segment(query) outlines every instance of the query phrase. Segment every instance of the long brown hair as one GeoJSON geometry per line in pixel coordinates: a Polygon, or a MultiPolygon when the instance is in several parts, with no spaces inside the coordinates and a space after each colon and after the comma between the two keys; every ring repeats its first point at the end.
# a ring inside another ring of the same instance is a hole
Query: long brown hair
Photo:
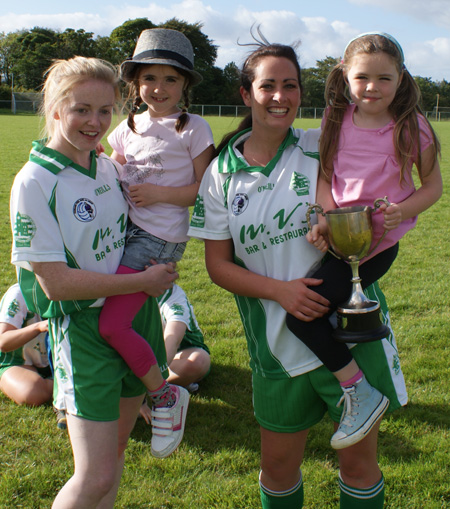
{"type": "MultiPolygon", "coordinates": [[[[301,70],[295,50],[293,46],[278,44],[270,44],[262,34],[258,26],[257,28],[259,39],[251,31],[251,34],[255,42],[248,44],[241,44],[247,46],[258,46],[246,59],[240,73],[240,84],[243,89],[249,92],[256,75],[256,69],[259,63],[263,58],[270,57],[274,57],[285,58],[292,62],[297,72],[298,82],[301,94],[303,90],[301,78],[301,70]]],[[[224,136],[215,151],[215,156],[219,154],[222,149],[226,146],[233,136],[239,132],[252,127],[252,115],[250,111],[240,123],[238,128],[224,136]]]]}
{"type": "Polygon", "coordinates": [[[337,150],[341,128],[344,116],[350,102],[347,95],[345,76],[351,66],[352,58],[361,53],[372,54],[383,52],[390,56],[395,64],[398,72],[402,75],[400,84],[389,108],[395,123],[393,136],[396,158],[400,167],[399,181],[403,182],[408,164],[414,158],[421,182],[423,177],[422,164],[418,115],[421,115],[428,124],[433,137],[434,157],[433,167],[440,154],[440,146],[436,134],[428,121],[423,114],[419,104],[421,99],[420,90],[414,79],[403,64],[403,56],[400,46],[387,37],[380,34],[367,34],[350,41],[344,53],[343,60],[333,68],[326,82],[325,97],[327,108],[327,116],[320,140],[320,151],[321,169],[326,179],[330,182],[333,171],[333,161],[337,150]]]}
{"type": "MultiPolygon", "coordinates": [[[[138,113],[140,107],[144,102],[140,95],[139,76],[142,65],[135,65],[133,71],[132,80],[127,84],[128,88],[128,94],[126,104],[131,104],[131,108],[128,114],[127,121],[128,126],[135,134],[139,134],[136,129],[134,116],[138,113]]],[[[176,67],[176,71],[183,76],[185,83],[182,96],[181,113],[175,124],[175,128],[177,132],[181,132],[188,123],[189,119],[188,109],[190,104],[190,97],[191,79],[189,73],[180,68],[176,67]]]]}

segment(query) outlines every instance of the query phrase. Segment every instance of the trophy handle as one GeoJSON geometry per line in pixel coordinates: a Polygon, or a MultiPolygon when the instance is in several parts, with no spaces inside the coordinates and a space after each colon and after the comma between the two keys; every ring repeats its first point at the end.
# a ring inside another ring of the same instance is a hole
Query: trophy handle
{"type": "Polygon", "coordinates": [[[325,214],[321,205],[317,204],[310,204],[308,208],[306,214],[306,218],[309,232],[312,228],[310,218],[311,212],[315,209],[317,209],[318,213],[323,214],[321,215],[325,216],[325,214]]]}
{"type": "MultiPolygon", "coordinates": [[[[379,198],[374,201],[374,208],[370,210],[373,212],[377,210],[380,206],[383,203],[387,205],[387,206],[391,205],[390,201],[388,199],[386,195],[384,198],[379,198]]],[[[388,232],[389,231],[385,229],[382,235],[373,248],[368,252],[366,256],[369,256],[378,246],[382,241],[388,232]]]]}
{"type": "MultiPolygon", "coordinates": [[[[318,204],[310,204],[306,213],[306,218],[309,232],[312,228],[310,218],[311,212],[315,209],[317,209],[317,214],[321,214],[325,217],[326,215],[323,210],[322,206],[318,204]]],[[[328,251],[331,254],[337,259],[341,259],[333,250],[329,248],[328,251]]]]}
{"type": "Polygon", "coordinates": [[[374,206],[373,211],[377,210],[380,206],[382,202],[388,206],[392,205],[391,204],[386,195],[384,198],[379,198],[374,201],[374,206]]]}

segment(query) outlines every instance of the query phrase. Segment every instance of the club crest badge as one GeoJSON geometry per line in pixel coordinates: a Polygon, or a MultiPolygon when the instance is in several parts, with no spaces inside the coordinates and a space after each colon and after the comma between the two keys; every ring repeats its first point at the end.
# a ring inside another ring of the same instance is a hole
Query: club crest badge
{"type": "Polygon", "coordinates": [[[27,215],[18,212],[15,219],[14,230],[14,241],[16,247],[31,247],[31,241],[35,235],[37,228],[35,223],[31,217],[27,215]]]}
{"type": "Polygon", "coordinates": [[[240,193],[236,194],[233,200],[231,207],[233,215],[237,216],[241,214],[245,211],[248,206],[249,200],[248,195],[244,193],[240,193]]]}
{"type": "Polygon", "coordinates": [[[73,213],[76,219],[81,222],[89,222],[94,220],[96,216],[96,208],[93,202],[86,198],[81,198],[76,201],[73,207],[73,213]]]}
{"type": "Polygon", "coordinates": [[[309,194],[310,186],[310,180],[304,175],[300,173],[294,171],[291,180],[290,185],[290,189],[292,189],[296,192],[297,196],[305,196],[309,194]]]}

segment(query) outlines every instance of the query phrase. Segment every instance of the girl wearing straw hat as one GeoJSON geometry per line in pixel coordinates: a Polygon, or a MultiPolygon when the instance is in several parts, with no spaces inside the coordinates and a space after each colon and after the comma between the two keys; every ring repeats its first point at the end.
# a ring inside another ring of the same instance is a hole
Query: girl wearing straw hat
{"type": "MultiPolygon", "coordinates": [[[[125,250],[118,273],[127,274],[139,272],[152,263],[175,263],[181,259],[188,239],[189,214],[188,207],[194,204],[200,182],[213,154],[213,139],[210,127],[200,116],[187,113],[190,87],[200,82],[202,78],[194,69],[193,49],[191,43],[181,32],[167,29],[148,29],[141,33],[132,57],[121,64],[121,76],[128,84],[132,108],[127,118],[109,135],[108,140],[113,149],[112,158],[121,163],[120,180],[130,207],[125,250]],[[145,112],[136,114],[143,103],[147,108],[145,112]]],[[[189,396],[184,388],[169,384],[163,379],[152,348],[132,327],[132,321],[147,298],[145,292],[108,298],[101,315],[99,325],[100,333],[111,346],[117,350],[132,370],[147,387],[152,411],[152,454],[158,457],[166,457],[174,451],[182,437],[189,396]]]]}

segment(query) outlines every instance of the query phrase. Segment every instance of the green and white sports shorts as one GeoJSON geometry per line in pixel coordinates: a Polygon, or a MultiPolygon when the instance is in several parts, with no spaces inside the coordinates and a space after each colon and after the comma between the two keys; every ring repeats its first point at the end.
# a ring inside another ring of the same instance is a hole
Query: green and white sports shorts
{"type": "MultiPolygon", "coordinates": [[[[122,358],[98,333],[98,320],[101,308],[88,308],[77,313],[48,320],[54,363],[55,382],[54,387],[54,404],[56,408],[64,409],[70,414],[94,421],[110,421],[119,419],[119,402],[121,397],[133,397],[145,394],[145,388],[141,381],[134,375],[122,358]]],[[[163,375],[167,377],[167,365],[162,328],[158,307],[155,299],[149,298],[133,322],[134,329],[149,340],[163,375]]]]}
{"type": "MultiPolygon", "coordinates": [[[[336,407],[343,393],[338,381],[326,367],[322,366],[314,370],[296,377],[277,379],[265,378],[253,373],[252,377],[254,414],[258,422],[262,427],[271,431],[283,433],[291,433],[307,429],[320,422],[327,411],[333,421],[340,422],[343,406],[336,407]]],[[[398,356],[390,357],[388,351],[392,348],[386,340],[382,340],[369,343],[360,344],[351,349],[353,356],[371,384],[390,399],[389,413],[407,403],[406,389],[398,361],[398,356]]]]}

